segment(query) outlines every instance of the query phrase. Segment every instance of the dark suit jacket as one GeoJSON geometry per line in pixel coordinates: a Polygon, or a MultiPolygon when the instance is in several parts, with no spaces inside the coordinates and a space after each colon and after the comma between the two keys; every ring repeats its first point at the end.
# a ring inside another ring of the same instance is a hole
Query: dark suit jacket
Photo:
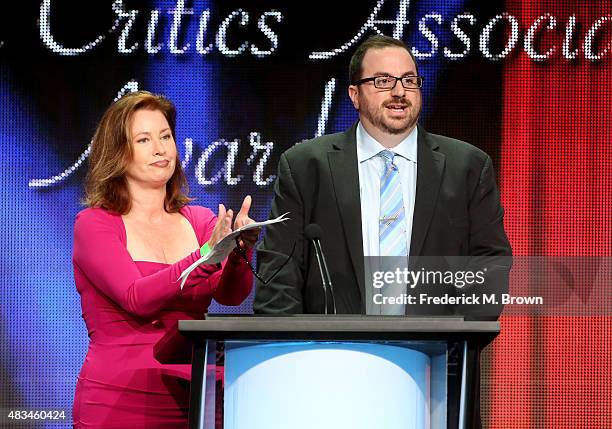
{"type": "MultiPolygon", "coordinates": [[[[264,278],[270,277],[286,259],[295,243],[295,250],[289,262],[268,285],[257,284],[254,306],[255,313],[281,314],[302,313],[323,313],[324,297],[318,265],[312,247],[302,234],[306,225],[313,223],[319,224],[324,232],[322,241],[335,291],[335,298],[338,314],[365,314],[365,283],[355,125],[344,133],[327,135],[297,144],[281,155],[271,211],[271,218],[290,211],[290,221],[268,227],[257,254],[258,268],[264,278]]],[[[491,160],[486,153],[467,143],[429,133],[419,126],[417,146],[417,187],[410,253],[411,266],[418,255],[441,256],[509,256],[511,251],[503,226],[503,214],[491,160]]],[[[502,264],[502,276],[507,285],[508,264],[502,264]]]]}

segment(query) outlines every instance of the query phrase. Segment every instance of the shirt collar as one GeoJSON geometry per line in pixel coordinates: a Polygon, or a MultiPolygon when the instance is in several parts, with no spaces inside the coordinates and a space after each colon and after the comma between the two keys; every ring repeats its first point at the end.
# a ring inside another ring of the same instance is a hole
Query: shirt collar
{"type": "MultiPolygon", "coordinates": [[[[367,132],[360,122],[359,122],[356,133],[357,153],[358,162],[361,163],[375,156],[386,148],[372,137],[367,132]]],[[[417,161],[417,127],[415,127],[411,133],[396,146],[390,150],[397,155],[416,163],[417,161]]]]}

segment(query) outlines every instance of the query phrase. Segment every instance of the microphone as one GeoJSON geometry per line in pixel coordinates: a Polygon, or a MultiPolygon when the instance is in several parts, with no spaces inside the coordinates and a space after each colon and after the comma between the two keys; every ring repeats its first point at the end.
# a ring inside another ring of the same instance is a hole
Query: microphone
{"type": "Polygon", "coordinates": [[[320,240],[323,234],[322,228],[317,224],[308,224],[304,230],[306,238],[312,242],[314,247],[322,281],[324,293],[324,300],[325,310],[324,314],[328,315],[328,310],[327,291],[329,290],[332,298],[333,314],[337,314],[335,300],[335,296],[325,257],[322,249],[320,240]]]}

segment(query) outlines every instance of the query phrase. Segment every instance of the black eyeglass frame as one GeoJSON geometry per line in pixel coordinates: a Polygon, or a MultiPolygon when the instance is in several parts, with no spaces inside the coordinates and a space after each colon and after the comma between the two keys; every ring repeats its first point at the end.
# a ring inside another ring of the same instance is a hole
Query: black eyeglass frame
{"type": "Polygon", "coordinates": [[[355,81],[352,85],[360,85],[372,81],[377,89],[389,90],[393,90],[397,84],[398,81],[400,81],[404,89],[418,89],[422,88],[424,77],[420,76],[414,76],[412,75],[408,76],[398,77],[387,75],[382,76],[377,76],[365,78],[355,81]],[[394,83],[391,87],[387,88],[381,87],[376,85],[376,80],[381,78],[395,79],[394,83]],[[404,83],[403,79],[415,79],[416,77],[418,86],[414,87],[413,86],[407,87],[404,83]]]}
{"type": "Polygon", "coordinates": [[[246,263],[251,271],[258,281],[265,285],[266,285],[272,281],[291,259],[294,253],[296,246],[297,242],[294,242],[291,252],[285,260],[267,280],[263,279],[258,273],[249,260],[247,256],[247,250],[239,245],[239,236],[235,238],[236,246],[233,251],[237,253],[246,263]]]}

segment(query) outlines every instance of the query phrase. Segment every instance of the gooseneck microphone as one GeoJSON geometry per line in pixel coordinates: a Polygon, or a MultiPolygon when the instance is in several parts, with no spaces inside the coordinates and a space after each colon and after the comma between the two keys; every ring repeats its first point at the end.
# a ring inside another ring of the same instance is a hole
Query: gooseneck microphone
{"type": "Polygon", "coordinates": [[[331,279],[324,254],[321,245],[321,238],[323,234],[322,228],[317,224],[308,224],[304,230],[306,238],[312,242],[314,247],[322,281],[324,293],[324,303],[325,309],[324,314],[328,315],[328,288],[330,293],[332,301],[333,315],[337,314],[335,300],[335,296],[331,279]]]}

